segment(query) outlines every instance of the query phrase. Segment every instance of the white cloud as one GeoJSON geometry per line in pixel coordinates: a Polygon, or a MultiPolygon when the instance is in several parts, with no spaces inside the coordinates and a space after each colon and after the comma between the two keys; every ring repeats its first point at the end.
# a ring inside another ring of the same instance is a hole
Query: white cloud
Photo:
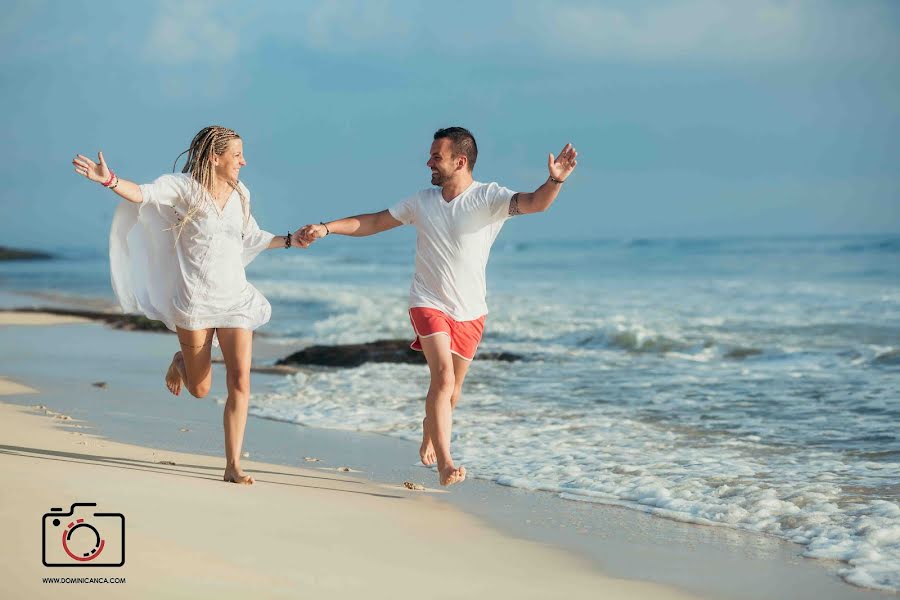
{"type": "Polygon", "coordinates": [[[250,6],[224,6],[220,3],[196,0],[180,3],[173,0],[165,0],[149,26],[142,54],[148,62],[170,65],[201,63],[224,64],[234,60],[241,51],[253,48],[260,40],[273,39],[289,40],[309,48],[333,54],[373,51],[384,52],[406,45],[411,38],[412,26],[409,16],[410,12],[390,0],[322,0],[316,2],[263,3],[250,6]]]}
{"type": "Polygon", "coordinates": [[[323,0],[311,9],[306,18],[305,37],[302,42],[309,47],[341,54],[348,52],[370,49],[386,50],[408,41],[411,28],[407,12],[399,10],[387,0],[374,1],[356,0],[323,0]]]}
{"type": "Polygon", "coordinates": [[[236,28],[227,22],[223,16],[220,4],[195,0],[184,2],[177,2],[170,0],[162,4],[150,27],[143,50],[144,59],[150,62],[172,65],[199,63],[225,63],[230,61],[236,56],[239,49],[239,37],[236,28]]]}
{"type": "Polygon", "coordinates": [[[755,0],[751,2],[725,2],[714,0],[681,0],[677,1],[624,4],[619,2],[592,3],[559,1],[551,5],[541,5],[539,12],[517,18],[520,27],[527,28],[539,39],[547,52],[554,56],[605,60],[666,61],[692,60],[707,61],[749,61],[860,56],[877,57],[886,50],[896,52],[898,48],[896,31],[884,18],[889,10],[870,2],[825,4],[801,0],[755,0]]]}
{"type": "Polygon", "coordinates": [[[520,1],[513,3],[457,4],[445,10],[435,5],[395,0],[327,0],[239,5],[192,0],[182,3],[166,0],[152,20],[142,54],[147,61],[171,65],[197,63],[226,64],[264,40],[278,40],[334,55],[367,53],[396,55],[420,52],[454,53],[463,56],[544,56],[551,60],[603,60],[625,62],[760,62],[805,59],[899,58],[898,13],[889,2],[833,2],[826,0],[652,0],[608,0],[590,2],[586,0],[520,1]]]}

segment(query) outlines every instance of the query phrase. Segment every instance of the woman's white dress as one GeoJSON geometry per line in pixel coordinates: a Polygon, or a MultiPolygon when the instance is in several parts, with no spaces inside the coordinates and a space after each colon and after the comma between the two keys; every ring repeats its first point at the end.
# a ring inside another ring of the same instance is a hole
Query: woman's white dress
{"type": "Polygon", "coordinates": [[[249,212],[249,190],[239,182],[246,202],[234,191],[221,212],[206,192],[200,190],[199,210],[186,223],[176,240],[177,225],[185,216],[200,186],[187,174],[162,175],[152,183],[139,186],[144,197],[141,204],[123,201],[116,210],[110,236],[110,262],[112,285],[122,309],[127,313],[140,313],[151,319],[162,321],[170,329],[242,328],[253,330],[268,322],[272,307],[262,294],[246,280],[244,267],[269,245],[275,235],[261,230],[249,212]]]}

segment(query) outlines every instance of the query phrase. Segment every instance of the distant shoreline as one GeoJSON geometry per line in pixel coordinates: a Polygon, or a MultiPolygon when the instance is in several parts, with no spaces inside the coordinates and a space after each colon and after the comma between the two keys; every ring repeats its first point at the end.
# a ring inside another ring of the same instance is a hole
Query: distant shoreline
{"type": "Polygon", "coordinates": [[[31,250],[18,249],[0,246],[0,261],[25,260],[47,260],[55,258],[55,256],[51,254],[43,252],[31,250]]]}

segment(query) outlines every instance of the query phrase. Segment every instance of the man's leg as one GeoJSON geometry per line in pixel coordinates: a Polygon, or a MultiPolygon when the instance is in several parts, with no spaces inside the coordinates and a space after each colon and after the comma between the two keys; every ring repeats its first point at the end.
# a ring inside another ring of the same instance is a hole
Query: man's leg
{"type": "Polygon", "coordinates": [[[248,413],[250,389],[250,371],[252,355],[252,330],[236,328],[219,328],[217,331],[226,368],[226,377],[228,394],[223,416],[225,443],[226,466],[223,479],[228,482],[250,485],[254,483],[253,478],[243,472],[240,466],[241,450],[248,413]]]}
{"type": "Polygon", "coordinates": [[[190,393],[197,398],[205,397],[208,393],[211,385],[211,348],[214,329],[188,330],[177,328],[177,333],[181,349],[173,357],[165,377],[166,385],[173,395],[179,395],[183,385],[187,387],[190,393]]]}
{"type": "Polygon", "coordinates": [[[441,485],[451,485],[465,480],[465,467],[455,467],[450,452],[450,444],[452,424],[452,414],[451,399],[455,386],[454,370],[449,335],[440,334],[421,339],[421,344],[430,370],[431,378],[426,401],[426,416],[425,423],[434,447],[441,485]]]}
{"type": "MultiPolygon", "coordinates": [[[[452,354],[453,365],[454,369],[454,390],[450,399],[451,409],[455,409],[461,395],[461,389],[471,362],[470,360],[466,360],[455,354],[452,354]]],[[[427,417],[423,422],[423,439],[420,449],[420,457],[424,466],[430,466],[436,463],[436,456],[426,423],[427,417]]]]}

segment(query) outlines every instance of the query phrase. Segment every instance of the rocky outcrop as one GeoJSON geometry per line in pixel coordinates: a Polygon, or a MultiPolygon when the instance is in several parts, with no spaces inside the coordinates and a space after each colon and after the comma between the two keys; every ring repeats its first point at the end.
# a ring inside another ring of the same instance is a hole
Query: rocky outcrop
{"type": "Polygon", "coordinates": [[[0,260],[6,261],[11,260],[45,260],[54,258],[53,255],[42,252],[16,249],[0,246],[0,260]]]}
{"type": "MultiPolygon", "coordinates": [[[[368,362],[397,363],[411,363],[426,364],[423,353],[411,350],[409,340],[380,340],[368,343],[341,345],[321,345],[311,346],[278,361],[276,365],[348,367],[356,367],[368,362]]],[[[479,352],[476,360],[493,360],[510,362],[521,360],[521,356],[505,352],[479,352]]]]}

